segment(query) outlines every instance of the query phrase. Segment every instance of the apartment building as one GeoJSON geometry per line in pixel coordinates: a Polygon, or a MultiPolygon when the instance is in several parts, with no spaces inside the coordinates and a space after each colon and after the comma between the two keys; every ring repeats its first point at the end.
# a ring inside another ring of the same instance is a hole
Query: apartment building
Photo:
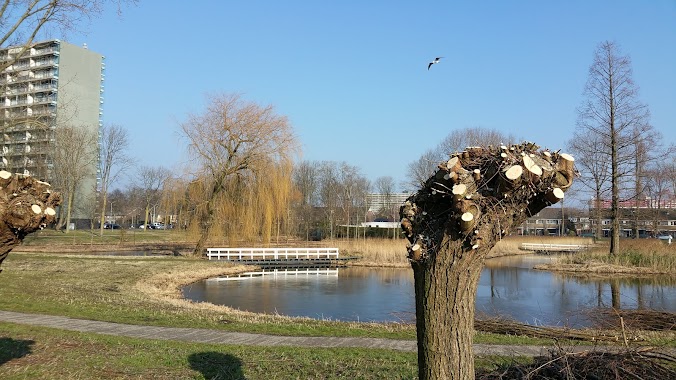
{"type": "MultiPolygon", "coordinates": [[[[82,46],[76,46],[56,39],[37,43],[28,47],[20,46],[0,48],[0,65],[7,66],[0,74],[0,134],[0,168],[12,172],[27,174],[53,183],[53,163],[51,151],[55,143],[55,130],[64,125],[92,128],[98,133],[102,127],[105,57],[82,46]]],[[[79,191],[83,194],[94,194],[97,186],[97,167],[92,167],[90,178],[83,182],[79,191]]],[[[74,210],[76,219],[84,217],[74,210]]]]}
{"type": "Polygon", "coordinates": [[[390,210],[394,210],[398,212],[399,208],[412,194],[410,193],[392,193],[388,194],[374,193],[370,193],[366,195],[366,201],[369,213],[377,213],[385,210],[390,213],[390,210]]]}

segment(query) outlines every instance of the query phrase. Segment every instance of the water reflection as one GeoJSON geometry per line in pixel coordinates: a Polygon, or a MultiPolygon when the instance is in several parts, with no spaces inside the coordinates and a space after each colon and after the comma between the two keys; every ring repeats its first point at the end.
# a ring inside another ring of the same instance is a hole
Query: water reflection
{"type": "MultiPolygon", "coordinates": [[[[184,296],[189,299],[225,305],[248,311],[348,321],[383,321],[412,322],[414,318],[414,304],[413,275],[410,269],[374,268],[341,268],[330,273],[282,273],[249,275],[235,280],[208,280],[183,288],[184,296]]],[[[676,278],[667,276],[640,278],[610,278],[564,275],[530,269],[535,265],[557,259],[555,257],[532,255],[488,260],[482,273],[477,294],[477,312],[492,316],[500,315],[531,324],[576,326],[587,326],[589,322],[581,311],[595,307],[609,307],[613,305],[628,309],[645,308],[676,312],[676,278]]]]}

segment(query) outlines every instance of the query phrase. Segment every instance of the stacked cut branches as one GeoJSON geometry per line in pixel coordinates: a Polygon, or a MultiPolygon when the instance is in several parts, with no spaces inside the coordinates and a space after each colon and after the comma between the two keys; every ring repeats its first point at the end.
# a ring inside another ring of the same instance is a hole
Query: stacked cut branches
{"type": "Polygon", "coordinates": [[[584,379],[623,379],[654,380],[671,379],[676,378],[676,357],[665,352],[661,352],[653,349],[626,350],[622,352],[610,352],[598,350],[571,353],[559,348],[551,351],[548,356],[535,357],[533,364],[513,364],[501,367],[489,373],[478,373],[476,378],[484,380],[504,379],[559,379],[563,380],[584,379]]]}
{"type": "Polygon", "coordinates": [[[48,183],[40,181],[32,177],[19,174],[12,174],[6,171],[0,171],[0,264],[14,247],[22,242],[25,236],[54,222],[56,213],[55,209],[60,203],[60,197],[58,193],[52,192],[48,183]]]}
{"type": "Polygon", "coordinates": [[[498,334],[530,337],[560,340],[570,340],[592,342],[618,342],[625,338],[629,339],[633,342],[637,342],[645,340],[639,335],[625,332],[624,335],[619,330],[586,330],[557,327],[537,326],[524,324],[511,320],[499,318],[494,318],[490,319],[476,319],[474,323],[475,330],[480,331],[498,334]]]}
{"type": "Polygon", "coordinates": [[[594,324],[597,328],[612,329],[616,329],[625,328],[630,330],[653,331],[676,331],[676,313],[655,310],[645,309],[624,310],[611,308],[595,308],[586,312],[587,316],[594,324]]]}
{"type": "Polygon", "coordinates": [[[435,174],[427,180],[421,189],[407,201],[400,211],[402,228],[410,243],[408,248],[410,261],[423,261],[432,252],[436,251],[445,232],[451,234],[454,239],[462,239],[470,250],[495,243],[494,236],[502,237],[513,226],[519,224],[542,209],[563,199],[564,193],[572,184],[575,173],[573,156],[539,149],[534,143],[526,142],[518,145],[494,147],[468,147],[465,151],[452,154],[448,161],[440,164],[435,174]]]}

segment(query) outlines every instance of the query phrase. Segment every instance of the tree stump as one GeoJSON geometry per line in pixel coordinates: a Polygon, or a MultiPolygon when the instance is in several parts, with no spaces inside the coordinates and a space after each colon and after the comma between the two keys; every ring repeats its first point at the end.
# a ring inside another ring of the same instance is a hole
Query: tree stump
{"type": "Polygon", "coordinates": [[[56,214],[55,208],[60,204],[60,197],[58,193],[52,192],[48,183],[40,181],[32,177],[20,174],[12,174],[6,171],[0,171],[0,265],[12,249],[21,243],[28,234],[45,227],[54,222],[56,214]]]}
{"type": "Polygon", "coordinates": [[[563,199],[564,191],[569,188],[575,175],[573,156],[540,150],[534,143],[525,142],[519,145],[482,148],[468,148],[465,152],[453,154],[449,160],[438,165],[438,169],[400,209],[401,225],[409,242],[408,255],[414,274],[418,349],[419,379],[474,379],[474,363],[472,346],[476,291],[484,259],[492,247],[509,231],[542,209],[563,199]]]}

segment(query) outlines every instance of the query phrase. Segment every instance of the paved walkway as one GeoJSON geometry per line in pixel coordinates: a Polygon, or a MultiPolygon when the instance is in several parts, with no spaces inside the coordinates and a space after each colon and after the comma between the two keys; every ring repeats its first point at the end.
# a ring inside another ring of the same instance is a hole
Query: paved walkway
{"type": "MultiPolygon", "coordinates": [[[[416,351],[416,342],[409,340],[401,340],[377,338],[353,337],[304,337],[268,335],[193,328],[162,327],[124,324],[71,318],[67,317],[0,311],[0,321],[36,326],[55,328],[72,331],[111,335],[138,338],[235,345],[270,346],[322,347],[326,348],[341,347],[352,347],[386,349],[405,351],[416,351]]],[[[505,355],[528,356],[544,355],[550,347],[544,346],[496,345],[474,344],[475,355],[505,355]]],[[[571,351],[589,349],[590,347],[571,347],[571,351]]]]}

